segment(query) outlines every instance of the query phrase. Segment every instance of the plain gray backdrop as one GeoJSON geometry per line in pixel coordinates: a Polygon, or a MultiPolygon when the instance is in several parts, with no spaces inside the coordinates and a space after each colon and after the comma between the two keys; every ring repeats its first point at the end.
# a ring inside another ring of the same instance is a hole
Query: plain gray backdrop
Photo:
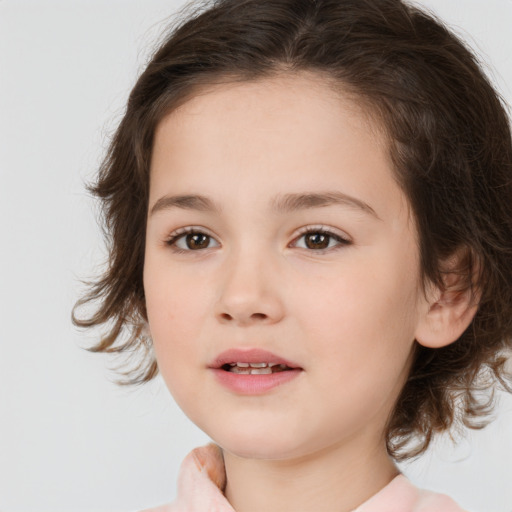
{"type": "MultiPolygon", "coordinates": [[[[179,464],[190,449],[208,440],[177,408],[160,379],[144,387],[130,390],[114,386],[108,367],[116,362],[80,349],[94,340],[93,334],[82,334],[70,324],[70,309],[82,290],[79,279],[94,276],[105,256],[94,203],[85,191],[84,182],[93,178],[106,145],[106,138],[118,124],[130,88],[171,15],[184,3],[179,0],[0,0],[0,276],[0,509],[4,512],[129,512],[172,500],[179,464]]],[[[424,457],[402,468],[416,484],[450,494],[469,512],[512,512],[512,399],[504,397],[497,412],[497,420],[484,431],[471,433],[455,448],[442,439],[424,457]]],[[[488,71],[509,103],[512,99],[512,1],[502,0],[425,0],[417,2],[434,10],[462,35],[486,62],[488,71]]]]}

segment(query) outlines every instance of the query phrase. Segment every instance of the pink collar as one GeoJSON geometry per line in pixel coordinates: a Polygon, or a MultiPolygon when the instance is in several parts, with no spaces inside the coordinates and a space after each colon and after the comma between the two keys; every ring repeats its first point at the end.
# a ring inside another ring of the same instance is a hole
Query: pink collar
{"type": "MultiPolygon", "coordinates": [[[[195,449],[182,461],[178,483],[178,489],[177,498],[172,504],[144,511],[145,512],[235,512],[223,494],[226,481],[222,451],[216,444],[211,444],[195,449]]],[[[464,512],[452,499],[444,495],[416,488],[405,476],[400,474],[376,494],[352,512],[464,512]]]]}

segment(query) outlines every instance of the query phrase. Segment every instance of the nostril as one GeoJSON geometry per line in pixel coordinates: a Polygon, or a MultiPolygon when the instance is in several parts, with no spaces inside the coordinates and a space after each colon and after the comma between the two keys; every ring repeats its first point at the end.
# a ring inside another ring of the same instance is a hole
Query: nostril
{"type": "MultiPolygon", "coordinates": [[[[250,316],[247,320],[250,318],[250,320],[257,321],[266,320],[269,316],[263,313],[254,313],[250,315],[250,316]]],[[[232,316],[231,314],[224,312],[219,315],[219,316],[221,320],[226,322],[230,322],[235,320],[236,316],[232,316]]]]}

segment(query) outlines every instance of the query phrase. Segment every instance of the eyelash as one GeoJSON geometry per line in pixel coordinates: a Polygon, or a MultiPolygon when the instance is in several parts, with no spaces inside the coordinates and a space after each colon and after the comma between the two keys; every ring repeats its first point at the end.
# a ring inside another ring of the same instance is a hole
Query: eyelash
{"type": "MultiPolygon", "coordinates": [[[[291,242],[289,246],[294,246],[291,244],[296,244],[301,238],[309,234],[318,234],[327,236],[330,240],[334,240],[338,243],[333,247],[329,247],[322,249],[317,249],[303,248],[306,250],[319,254],[338,249],[342,247],[352,245],[351,241],[322,226],[314,227],[305,227],[300,231],[298,236],[291,242]]],[[[178,230],[171,234],[169,238],[165,241],[166,245],[170,246],[174,252],[181,254],[185,253],[200,252],[211,248],[210,246],[203,249],[184,249],[180,248],[176,245],[179,240],[189,235],[204,235],[210,240],[215,240],[215,238],[200,228],[190,227],[186,227],[178,230]]]]}

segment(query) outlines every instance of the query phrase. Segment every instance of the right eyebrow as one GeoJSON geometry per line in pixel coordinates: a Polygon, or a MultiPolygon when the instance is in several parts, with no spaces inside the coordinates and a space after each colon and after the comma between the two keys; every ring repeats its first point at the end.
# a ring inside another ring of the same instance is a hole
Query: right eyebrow
{"type": "Polygon", "coordinates": [[[207,212],[217,212],[221,210],[212,200],[204,196],[198,195],[178,195],[174,196],[164,196],[157,200],[150,210],[150,216],[158,212],[175,208],[177,208],[207,212]]]}

